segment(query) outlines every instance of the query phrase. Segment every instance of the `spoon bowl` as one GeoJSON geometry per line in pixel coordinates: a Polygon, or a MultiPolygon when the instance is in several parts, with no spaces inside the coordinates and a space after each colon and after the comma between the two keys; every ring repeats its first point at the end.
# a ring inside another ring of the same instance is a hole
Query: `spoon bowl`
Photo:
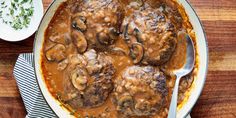
{"type": "Polygon", "coordinates": [[[177,102],[178,92],[178,88],[180,80],[182,77],[187,75],[192,72],[193,68],[194,68],[195,60],[195,55],[194,44],[192,40],[189,36],[188,34],[180,32],[179,34],[178,34],[180,38],[184,38],[186,40],[187,46],[186,51],[187,49],[186,54],[187,52],[186,56],[186,60],[183,66],[182,67],[182,68],[175,70],[173,72],[176,76],[175,86],[174,86],[171,102],[169,109],[168,118],[175,118],[176,116],[177,102]]]}

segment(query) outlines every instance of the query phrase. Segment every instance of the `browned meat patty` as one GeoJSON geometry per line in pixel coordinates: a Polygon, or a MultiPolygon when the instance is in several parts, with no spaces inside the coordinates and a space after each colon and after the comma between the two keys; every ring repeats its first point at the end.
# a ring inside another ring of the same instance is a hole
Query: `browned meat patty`
{"type": "Polygon", "coordinates": [[[114,83],[115,85],[113,97],[114,95],[114,97],[113,101],[116,106],[116,109],[122,114],[127,117],[130,116],[147,116],[154,115],[160,112],[165,107],[166,103],[167,95],[168,93],[166,85],[166,76],[157,68],[149,66],[144,67],[136,66],[131,66],[124,70],[123,74],[116,79],[114,83]]]}
{"type": "Polygon", "coordinates": [[[123,33],[123,38],[127,43],[130,49],[130,56],[134,59],[134,63],[150,64],[155,65],[160,65],[166,63],[170,58],[175,49],[177,41],[176,34],[176,28],[175,24],[168,15],[169,14],[165,14],[165,9],[161,7],[158,9],[154,9],[147,4],[143,4],[135,2],[131,2],[129,6],[126,8],[130,8],[126,11],[127,16],[126,16],[122,25],[123,33]]]}
{"type": "Polygon", "coordinates": [[[74,8],[74,14],[72,18],[72,25],[73,29],[79,30],[84,36],[90,48],[97,48],[102,49],[102,47],[108,46],[112,44],[116,41],[119,36],[120,32],[120,27],[122,22],[123,16],[123,11],[121,7],[119,2],[116,0],[85,0],[81,3],[77,2],[75,3],[79,3],[78,7],[74,8]]]}
{"type": "Polygon", "coordinates": [[[113,84],[111,80],[113,76],[115,71],[111,61],[112,59],[108,57],[102,53],[97,54],[96,50],[91,49],[82,55],[79,54],[71,55],[68,60],[69,64],[67,68],[66,73],[69,73],[64,75],[69,75],[67,78],[66,76],[63,83],[64,85],[64,98],[65,102],[74,108],[81,108],[85,107],[86,108],[95,107],[100,105],[104,103],[112,89],[113,89],[113,84]]]}

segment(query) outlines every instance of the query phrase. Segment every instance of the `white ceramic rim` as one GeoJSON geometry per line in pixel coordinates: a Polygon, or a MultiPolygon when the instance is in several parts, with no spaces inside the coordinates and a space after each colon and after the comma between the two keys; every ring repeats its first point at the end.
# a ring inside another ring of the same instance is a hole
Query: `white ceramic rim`
{"type": "MultiPolygon", "coordinates": [[[[205,83],[208,65],[208,47],[206,38],[204,30],[200,21],[196,13],[193,9],[191,5],[185,0],[177,0],[178,3],[184,7],[185,11],[187,14],[196,34],[197,50],[198,50],[199,58],[199,69],[197,74],[197,78],[195,81],[195,86],[191,92],[189,98],[182,108],[178,111],[177,116],[179,118],[183,118],[187,116],[188,115],[195,104],[201,93],[205,83]]],[[[56,0],[51,3],[51,4],[47,10],[42,20],[37,33],[35,36],[34,49],[34,62],[35,72],[38,84],[44,98],[47,103],[55,114],[60,117],[74,117],[72,116],[71,116],[68,110],[63,107],[61,107],[59,102],[51,95],[45,83],[41,69],[41,53],[44,36],[44,33],[55,12],[59,6],[64,0],[56,0]]]]}

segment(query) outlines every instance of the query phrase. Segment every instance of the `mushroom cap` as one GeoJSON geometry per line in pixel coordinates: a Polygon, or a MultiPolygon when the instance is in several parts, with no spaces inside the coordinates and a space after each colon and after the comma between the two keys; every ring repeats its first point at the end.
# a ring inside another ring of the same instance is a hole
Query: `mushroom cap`
{"type": "Polygon", "coordinates": [[[84,53],[86,51],[88,43],[87,45],[87,41],[83,33],[79,31],[75,30],[73,30],[71,34],[73,41],[76,47],[78,52],[80,53],[84,53]]]}
{"type": "Polygon", "coordinates": [[[45,55],[47,60],[50,61],[54,61],[59,62],[65,59],[66,57],[66,53],[65,55],[66,49],[66,47],[62,44],[57,44],[55,45],[49,49],[47,50],[46,51],[46,55],[45,55]]]}

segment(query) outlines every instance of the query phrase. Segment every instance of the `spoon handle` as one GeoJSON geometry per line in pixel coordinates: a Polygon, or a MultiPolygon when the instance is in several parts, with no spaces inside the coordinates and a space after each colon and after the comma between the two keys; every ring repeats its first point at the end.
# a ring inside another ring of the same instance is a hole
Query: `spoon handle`
{"type": "Polygon", "coordinates": [[[176,78],[176,80],[174,88],[172,95],[170,107],[169,106],[168,118],[176,118],[177,105],[178,91],[179,84],[180,80],[181,77],[177,75],[176,78]]]}

